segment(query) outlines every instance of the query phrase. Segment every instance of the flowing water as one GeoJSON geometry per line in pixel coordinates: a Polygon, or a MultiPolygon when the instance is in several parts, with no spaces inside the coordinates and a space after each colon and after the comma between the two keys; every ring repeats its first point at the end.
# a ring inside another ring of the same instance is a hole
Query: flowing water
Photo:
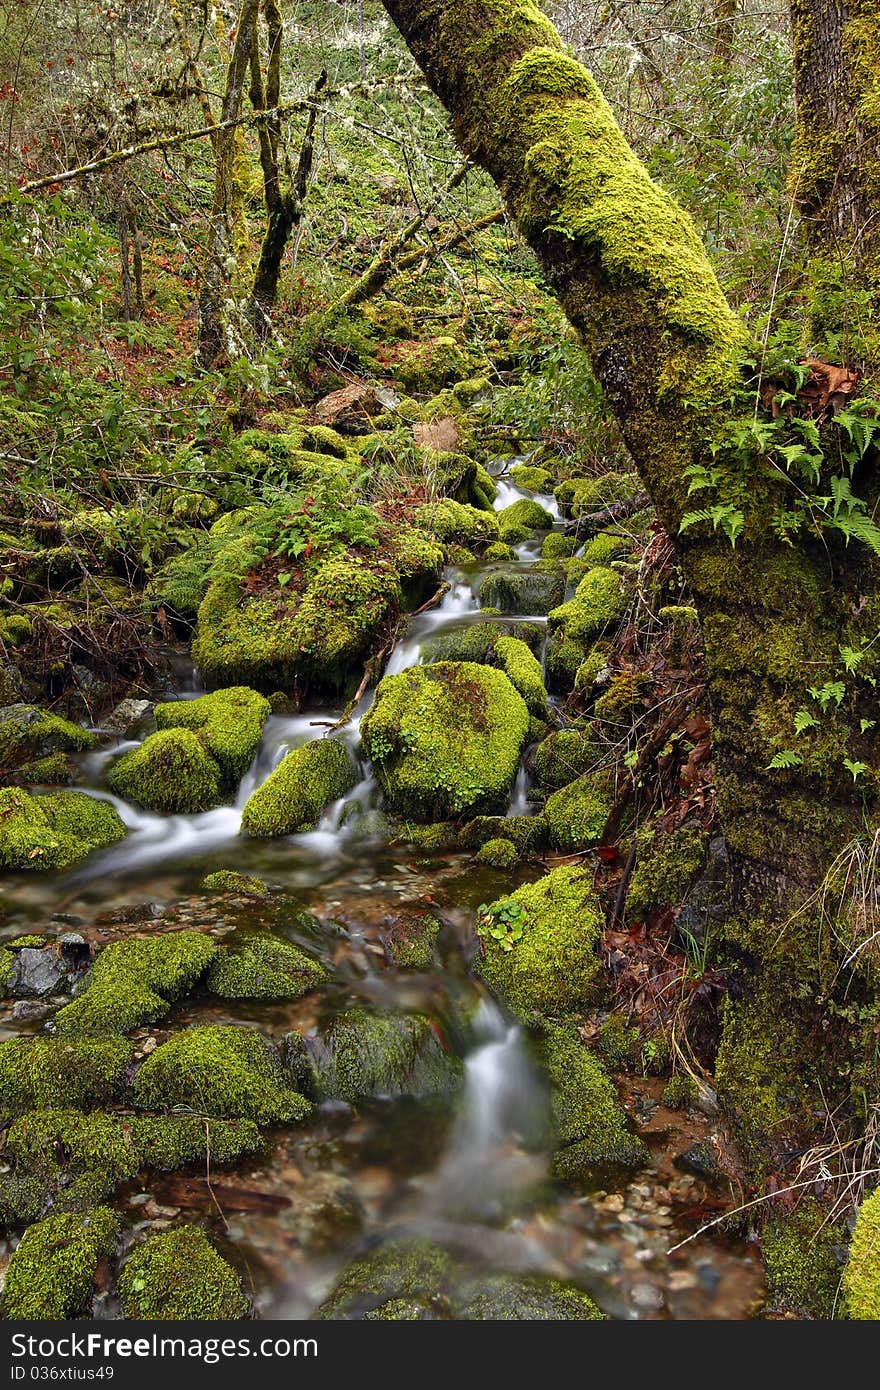
{"type": "MultiPolygon", "coordinates": [[[[176,1013],[173,1026],[226,1020],[255,1025],[280,1042],[291,1029],[307,1030],[321,1013],[358,1003],[392,1012],[418,1010],[436,1020],[439,1036],[451,1016],[470,1020],[453,1044],[463,1053],[463,1087],[453,1103],[380,1096],[355,1112],[340,1103],[324,1104],[310,1123],[277,1135],[273,1153],[209,1184],[171,1174],[123,1191],[121,1199],[135,1227],[201,1217],[246,1265],[260,1313],[306,1318],[352,1253],[405,1233],[438,1240],[477,1273],[541,1272],[576,1281],[616,1318],[741,1318],[749,1315],[762,1295],[759,1263],[747,1246],[709,1233],[670,1253],[726,1195],[673,1161],[693,1142],[710,1137],[715,1120],[667,1112],[660,1101],[661,1082],[632,1085],[628,1106],[655,1159],[652,1168],[628,1181],[597,1173],[594,1191],[580,1194],[549,1181],[547,1087],[531,1059],[526,1038],[468,974],[474,908],[512,889],[512,873],[484,867],[462,852],[427,853],[390,843],[382,815],[381,796],[359,743],[359,723],[373,696],[368,694],[347,724],[331,736],[344,739],[362,768],[359,785],[325,812],[317,830],[269,842],[240,835],[242,806],[290,749],[327,733],[342,715],[340,709],[317,707],[293,718],[272,717],[233,804],[197,815],[158,816],[128,805],[101,789],[108,761],[140,740],[121,739],[81,759],[84,788],[113,802],[130,831],[126,839],[65,877],[9,880],[4,891],[4,938],[32,929],[60,933],[76,927],[97,944],[153,926],[210,926],[226,938],[243,927],[266,926],[300,940],[333,968],[335,984],[325,996],[284,1004],[191,997],[176,1013]],[[382,933],[399,912],[427,909],[442,919],[438,966],[422,974],[386,968],[382,933]],[[206,898],[198,892],[203,875],[223,867],[256,874],[277,891],[266,899],[206,898]],[[287,925],[291,900],[325,924],[319,939],[304,939],[287,925]],[[341,1225],[327,1234],[314,1213],[334,1210],[341,1225]]],[[[448,589],[440,605],[411,619],[385,670],[394,674],[431,659],[432,638],[481,619],[479,591],[487,566],[447,571],[448,589]]],[[[511,792],[509,815],[530,814],[528,775],[523,765],[511,792]]],[[[6,1036],[43,1025],[40,1016],[24,1025],[5,1004],[0,1029],[6,1036]]],[[[176,695],[187,699],[199,693],[198,679],[186,665],[178,669],[176,695]]],[[[513,568],[529,566],[540,553],[540,540],[521,544],[513,568]]],[[[527,495],[500,478],[497,509],[527,495]]],[[[536,615],[516,614],[504,622],[547,623],[536,615]]],[[[554,497],[536,498],[560,522],[554,497]]],[[[516,882],[538,875],[534,866],[516,871],[516,882]]]]}

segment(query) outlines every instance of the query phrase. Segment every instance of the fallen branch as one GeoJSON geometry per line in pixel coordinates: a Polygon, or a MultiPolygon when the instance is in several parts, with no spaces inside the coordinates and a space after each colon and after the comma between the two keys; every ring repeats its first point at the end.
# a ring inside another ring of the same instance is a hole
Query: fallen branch
{"type": "Polygon", "coordinates": [[[564,530],[566,534],[587,537],[594,535],[608,525],[624,520],[650,506],[650,498],[646,492],[639,492],[633,497],[614,502],[599,510],[566,523],[564,530]]]}

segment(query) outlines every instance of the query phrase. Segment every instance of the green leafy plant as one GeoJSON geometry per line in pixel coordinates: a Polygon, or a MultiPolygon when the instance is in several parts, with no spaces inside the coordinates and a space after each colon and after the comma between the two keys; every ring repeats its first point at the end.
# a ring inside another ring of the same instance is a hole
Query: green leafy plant
{"type": "Polygon", "coordinates": [[[528,920],[528,913],[525,907],[511,898],[504,898],[490,905],[482,904],[477,908],[477,934],[484,939],[489,938],[496,941],[503,951],[510,952],[523,935],[524,928],[528,920]]]}

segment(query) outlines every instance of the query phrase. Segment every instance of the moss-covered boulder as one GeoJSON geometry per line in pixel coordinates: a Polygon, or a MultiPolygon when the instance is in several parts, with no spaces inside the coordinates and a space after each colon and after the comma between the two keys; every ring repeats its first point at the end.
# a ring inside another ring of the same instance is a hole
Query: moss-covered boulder
{"type": "Polygon", "coordinates": [[[112,765],[107,776],[107,784],[116,795],[151,810],[166,813],[198,813],[217,805],[222,797],[222,780],[219,765],[208,751],[201,736],[190,728],[168,728],[152,734],[137,748],[123,754],[112,765]]]}
{"type": "Polygon", "coordinates": [[[319,1036],[287,1035],[287,1063],[298,1084],[316,1100],[341,1100],[352,1104],[369,1097],[406,1095],[420,1098],[453,1092],[461,1081],[461,1061],[442,1047],[427,1018],[420,1015],[381,1014],[354,1008],[336,1015],[319,1036]]]}
{"type": "Polygon", "coordinates": [[[201,887],[205,891],[252,896],[266,896],[269,891],[265,882],[256,876],[243,874],[233,870],[218,870],[208,875],[202,880],[201,887]]]}
{"type": "Polygon", "coordinates": [[[418,510],[415,518],[418,525],[446,544],[455,543],[473,547],[487,544],[498,540],[498,522],[495,514],[448,498],[427,504],[418,510]]]}
{"type": "Polygon", "coordinates": [[[451,661],[465,661],[495,665],[499,664],[494,657],[495,645],[502,636],[517,638],[525,644],[534,656],[539,654],[544,638],[544,630],[539,624],[488,620],[480,622],[442,628],[436,635],[428,634],[425,639],[424,650],[431,663],[451,661]]]}
{"type": "Polygon", "coordinates": [[[327,977],[324,967],[291,942],[266,932],[240,933],[229,946],[222,947],[209,969],[206,984],[210,992],[221,997],[238,999],[255,998],[294,1000],[319,986],[327,977]]]}
{"type": "Polygon", "coordinates": [[[547,718],[547,693],[544,683],[540,664],[525,642],[515,637],[502,636],[494,643],[494,658],[496,663],[504,672],[522,696],[531,714],[542,719],[547,718]]]}
{"type": "Polygon", "coordinates": [[[535,1012],[552,1016],[564,1014],[591,1002],[596,997],[600,966],[597,948],[604,920],[592,884],[592,875],[572,866],[562,866],[480,911],[478,925],[483,951],[475,969],[516,1015],[527,1018],[535,1012]]]}
{"type": "Polygon", "coordinates": [[[544,571],[531,566],[518,568],[508,567],[490,571],[480,585],[479,597],[482,608],[493,608],[502,613],[526,615],[545,615],[562,602],[565,590],[565,578],[556,565],[544,571]]]}
{"type": "Polygon", "coordinates": [[[311,1109],[308,1101],[291,1087],[273,1044],[254,1031],[227,1025],[209,1025],[189,1028],[166,1041],[145,1059],[134,1080],[133,1093],[137,1103],[151,1109],[184,1105],[207,1115],[242,1117],[269,1124],[290,1123],[303,1119],[311,1109]]]}
{"type": "Polygon", "coordinates": [[[361,728],[363,742],[391,808],[418,821],[438,821],[470,811],[504,810],[529,728],[528,709],[521,695],[501,671],[467,662],[424,666],[384,678],[361,728]]]}
{"type": "MultiPolygon", "coordinates": [[[[842,1262],[847,1236],[845,1222],[831,1220],[829,1210],[808,1195],[789,1210],[771,1203],[761,1235],[761,1246],[770,1307],[805,1317],[829,1320],[840,1314],[842,1262]]],[[[877,1285],[874,1318],[880,1320],[880,1284],[877,1285]]],[[[880,1279],[880,1260],[876,1271],[880,1279]]]]}
{"type": "Polygon", "coordinates": [[[708,840],[707,832],[700,825],[684,825],[669,833],[659,825],[650,825],[639,830],[636,837],[637,851],[636,866],[630,882],[626,904],[628,916],[635,920],[654,907],[679,907],[686,899],[688,891],[705,859],[708,840]]]}
{"type": "Polygon", "coordinates": [[[543,813],[549,828],[551,842],[557,849],[578,850],[590,847],[598,843],[613,806],[613,795],[608,778],[600,774],[585,774],[569,785],[554,792],[548,797],[543,813]]]}
{"type": "Polygon", "coordinates": [[[48,759],[50,756],[81,752],[93,748],[98,740],[94,734],[67,720],[32,705],[18,703],[0,708],[0,770],[8,775],[11,769],[48,759]]]}
{"type": "Polygon", "coordinates": [[[316,739],[289,753],[261,786],[256,789],[246,803],[242,816],[242,826],[250,835],[267,838],[315,829],[325,805],[345,795],[358,782],[357,770],[344,744],[336,739],[316,739]]]}
{"type": "Polygon", "coordinates": [[[510,477],[515,486],[523,490],[534,492],[545,492],[549,491],[553,482],[553,475],[549,470],[536,465],[521,463],[512,466],[509,471],[510,477]]]}
{"type": "Polygon", "coordinates": [[[566,638],[585,648],[622,617],[626,607],[626,594],[620,575],[615,571],[601,566],[589,571],[579,583],[573,598],[550,611],[548,619],[551,630],[562,628],[566,638]]]}
{"type": "Polygon", "coordinates": [[[69,1214],[53,1215],[28,1228],[10,1260],[3,1293],[3,1311],[7,1319],[27,1321],[61,1320],[73,1317],[85,1307],[93,1290],[98,1261],[113,1254],[119,1232],[119,1216],[109,1209],[101,1208],[83,1215],[69,1214]]]}
{"type": "Polygon", "coordinates": [[[527,857],[537,854],[548,846],[547,826],[543,816],[476,817],[464,826],[460,835],[460,842],[465,848],[479,849],[493,839],[503,839],[513,844],[519,857],[527,857]]]}
{"type": "Polygon", "coordinates": [[[582,1043],[573,1025],[544,1027],[537,1045],[537,1056],[551,1084],[552,1112],[557,1148],[553,1162],[554,1173],[568,1182],[589,1180],[608,1167],[639,1168],[649,1161],[649,1154],[642,1142],[632,1131],[613,1084],[600,1062],[582,1043]]]}
{"type": "Polygon", "coordinates": [[[594,768],[600,757],[600,751],[587,733],[576,729],[554,730],[539,744],[534,755],[536,778],[542,786],[550,790],[560,789],[574,782],[578,777],[594,768]]]}
{"type": "Polygon", "coordinates": [[[18,1113],[35,1108],[59,1106],[79,1108],[105,1104],[120,1098],[133,1049],[124,1039],[117,1037],[81,1039],[37,1036],[13,1038],[0,1044],[0,1109],[7,1113],[18,1113]]]}
{"type": "Polygon", "coordinates": [[[446,1251],[423,1240],[397,1240],[367,1253],[347,1266],[330,1294],[318,1308],[316,1317],[327,1320],[349,1320],[365,1318],[396,1320],[420,1319],[448,1315],[448,1305],[444,1296],[453,1276],[454,1266],[446,1251]]]}
{"type": "Polygon", "coordinates": [[[506,543],[513,543],[525,539],[535,530],[550,530],[553,524],[553,519],[547,511],[532,499],[522,498],[504,508],[497,513],[500,540],[506,543]]]}
{"type": "Polygon", "coordinates": [[[219,765],[223,787],[233,792],[250,764],[260,744],[263,726],[271,711],[270,703],[264,696],[246,687],[230,687],[187,701],[178,701],[158,705],[154,711],[158,730],[183,728],[192,730],[200,735],[206,751],[219,765]]]}
{"type": "Polygon", "coordinates": [[[140,1320],[203,1321],[243,1319],[249,1309],[239,1275],[218,1252],[201,1229],[190,1225],[152,1235],[131,1252],[121,1274],[119,1290],[123,1314],[126,1318],[140,1320]]]}
{"type": "Polygon", "coordinates": [[[499,869],[507,869],[512,868],[519,863],[519,854],[513,842],[507,839],[498,837],[487,840],[479,849],[476,856],[478,862],[499,869]]]}
{"type": "Polygon", "coordinates": [[[504,1274],[466,1283],[456,1291],[455,1314],[457,1320],[530,1320],[564,1320],[569,1321],[604,1320],[606,1316],[587,1293],[575,1286],[551,1277],[534,1275],[522,1277],[504,1274]]]}
{"type": "Polygon", "coordinates": [[[56,1014],[54,1024],[59,1034],[90,1034],[123,1033],[141,1025],[155,1022],[168,1013],[174,1000],[187,992],[206,971],[219,949],[213,939],[204,933],[185,931],[112,942],[98,956],[76,997],[56,1014]]]}
{"type": "Polygon", "coordinates": [[[880,1187],[865,1199],[859,1209],[850,1249],[849,1259],[843,1276],[844,1308],[848,1318],[859,1320],[880,1320],[880,1187]]]}
{"type": "Polygon", "coordinates": [[[567,636],[564,628],[549,632],[545,649],[545,676],[548,687],[553,693],[567,694],[574,687],[577,676],[587,654],[585,646],[567,636]]]}
{"type": "Polygon", "coordinates": [[[0,788],[0,868],[10,870],[44,871],[68,869],[95,851],[108,847],[125,837],[127,830],[116,810],[110,803],[80,792],[61,792],[38,797],[18,789],[0,788]]]}

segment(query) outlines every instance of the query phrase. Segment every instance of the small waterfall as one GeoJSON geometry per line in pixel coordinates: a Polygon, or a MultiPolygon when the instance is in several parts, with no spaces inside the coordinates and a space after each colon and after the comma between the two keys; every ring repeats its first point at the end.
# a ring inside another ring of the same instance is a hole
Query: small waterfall
{"type": "Polygon", "coordinates": [[[526,1149],[546,1135],[547,1101],[546,1088],[531,1062],[520,1027],[506,1020],[493,1002],[482,1000],[475,1020],[476,1046],[466,1059],[462,1105],[447,1151],[429,1191],[430,1204],[441,1211],[478,1213],[488,1220],[505,1208],[516,1194],[533,1185],[545,1170],[546,1156],[526,1149]]]}
{"type": "Polygon", "coordinates": [[[533,807],[528,799],[529,778],[524,764],[521,764],[515,781],[507,814],[508,817],[519,816],[530,816],[533,812],[533,807]]]}
{"type": "Polygon", "coordinates": [[[397,644],[385,668],[385,675],[398,674],[420,663],[425,639],[443,629],[479,611],[479,603],[471,583],[457,571],[450,571],[446,577],[450,588],[437,608],[420,615],[412,620],[403,639],[397,644]]]}

